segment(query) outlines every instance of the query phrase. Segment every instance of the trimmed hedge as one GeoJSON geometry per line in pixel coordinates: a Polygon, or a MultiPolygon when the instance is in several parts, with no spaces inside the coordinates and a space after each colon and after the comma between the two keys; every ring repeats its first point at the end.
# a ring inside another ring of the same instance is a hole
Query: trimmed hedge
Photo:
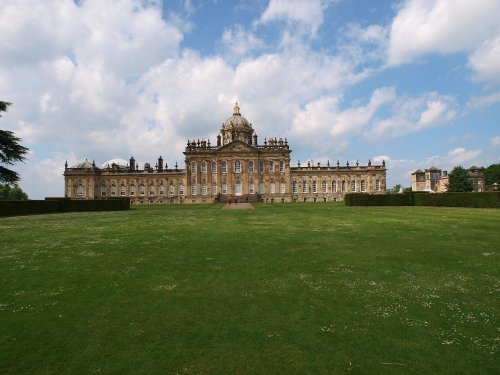
{"type": "Polygon", "coordinates": [[[126,210],[130,209],[130,198],[127,197],[114,198],[103,200],[73,200],[69,198],[46,198],[46,200],[7,201],[0,201],[0,216],[7,216],[50,213],[71,212],[96,211],[109,211],[126,210]]]}
{"type": "Polygon", "coordinates": [[[432,206],[455,207],[493,208],[500,208],[500,192],[451,192],[449,193],[427,194],[415,194],[414,199],[414,206],[432,206]]]}
{"type": "Polygon", "coordinates": [[[345,199],[345,204],[349,206],[431,206],[454,207],[494,208],[500,208],[500,192],[493,192],[441,193],[434,193],[412,192],[411,193],[379,195],[359,194],[346,194],[345,199]]]}
{"type": "Polygon", "coordinates": [[[344,199],[346,205],[351,206],[413,206],[413,198],[411,193],[393,194],[380,194],[376,195],[364,194],[354,194],[346,194],[344,199]]]}

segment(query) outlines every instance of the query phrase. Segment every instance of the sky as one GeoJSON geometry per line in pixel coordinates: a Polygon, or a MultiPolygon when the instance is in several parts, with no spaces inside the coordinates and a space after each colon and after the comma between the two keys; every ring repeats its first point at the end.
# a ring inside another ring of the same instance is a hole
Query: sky
{"type": "Polygon", "coordinates": [[[21,175],[20,187],[33,199],[64,195],[64,163],[71,165],[87,159],[101,165],[114,158],[128,159],[133,155],[139,163],[154,162],[161,154],[169,166],[184,166],[183,150],[188,139],[210,139],[214,144],[222,123],[231,116],[235,100],[263,143],[265,137],[287,137],[292,153],[292,167],[299,161],[354,163],[386,162],[388,185],[411,186],[410,172],[435,166],[447,171],[456,166],[485,166],[500,162],[500,0],[214,0],[0,0],[0,100],[13,103],[0,120],[0,128],[14,131],[30,150],[26,162],[13,165],[21,175]]]}

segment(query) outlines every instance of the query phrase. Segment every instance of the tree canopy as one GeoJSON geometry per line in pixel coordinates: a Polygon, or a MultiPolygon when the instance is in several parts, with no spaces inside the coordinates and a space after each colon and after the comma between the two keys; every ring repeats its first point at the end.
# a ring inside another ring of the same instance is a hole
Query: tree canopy
{"type": "Polygon", "coordinates": [[[473,191],[473,185],[471,179],[469,178],[468,171],[461,166],[455,166],[449,174],[449,180],[447,188],[447,192],[469,192],[473,191]]]}
{"type": "MultiPolygon", "coordinates": [[[[30,150],[20,144],[21,139],[12,132],[7,130],[0,130],[0,164],[9,165],[13,165],[13,162],[17,161],[21,162],[25,160],[25,156],[28,152],[30,150]]],[[[0,166],[0,183],[4,182],[8,184],[15,184],[21,179],[18,173],[1,165],[0,166]]],[[[5,112],[12,103],[0,101],[0,112],[5,112]]]]}
{"type": "Polygon", "coordinates": [[[485,184],[486,188],[491,189],[499,189],[500,185],[500,164],[493,164],[489,166],[484,170],[485,184]]]}
{"type": "Polygon", "coordinates": [[[4,184],[0,184],[0,200],[28,200],[28,196],[18,185],[14,185],[12,188],[9,184],[2,185],[4,184]]]}

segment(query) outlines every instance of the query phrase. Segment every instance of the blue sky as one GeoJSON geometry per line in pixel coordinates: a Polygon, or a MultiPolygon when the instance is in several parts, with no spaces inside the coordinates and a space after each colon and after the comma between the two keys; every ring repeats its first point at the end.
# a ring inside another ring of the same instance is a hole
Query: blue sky
{"type": "Polygon", "coordinates": [[[27,163],[14,166],[22,175],[21,187],[33,198],[62,195],[64,162],[72,164],[88,158],[100,165],[111,159],[135,157],[141,163],[152,162],[161,154],[170,165],[183,163],[183,151],[186,139],[209,138],[213,140],[225,119],[231,115],[234,101],[239,100],[242,114],[252,122],[261,142],[266,137],[287,137],[292,149],[292,166],[304,161],[361,162],[387,160],[389,185],[410,185],[410,172],[433,165],[448,170],[456,166],[485,166],[500,162],[500,4],[498,0],[405,0],[385,1],[363,0],[174,0],[166,1],[110,0],[53,1],[3,0],[0,4],[0,99],[14,104],[0,121],[0,127],[15,131],[31,150],[27,163]]]}

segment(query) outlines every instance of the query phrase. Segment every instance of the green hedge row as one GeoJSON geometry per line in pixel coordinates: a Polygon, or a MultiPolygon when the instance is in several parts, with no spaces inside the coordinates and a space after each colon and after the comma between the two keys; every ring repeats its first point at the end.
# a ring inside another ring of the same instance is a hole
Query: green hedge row
{"type": "Polygon", "coordinates": [[[349,206],[431,206],[454,207],[496,208],[500,208],[500,192],[490,192],[444,193],[433,193],[411,192],[411,193],[377,195],[361,194],[346,194],[345,199],[345,204],[349,206]]]}
{"type": "Polygon", "coordinates": [[[7,201],[0,201],[0,216],[10,216],[19,215],[38,214],[68,212],[99,211],[113,211],[130,209],[130,198],[119,198],[100,200],[73,200],[69,198],[46,198],[46,200],[7,201]]]}
{"type": "Polygon", "coordinates": [[[344,199],[346,205],[351,206],[410,206],[414,204],[410,193],[404,193],[402,194],[381,194],[377,195],[361,194],[346,194],[344,199]]]}
{"type": "Polygon", "coordinates": [[[414,206],[432,206],[455,207],[493,208],[500,208],[500,192],[481,192],[453,193],[426,194],[414,194],[414,206]]]}

